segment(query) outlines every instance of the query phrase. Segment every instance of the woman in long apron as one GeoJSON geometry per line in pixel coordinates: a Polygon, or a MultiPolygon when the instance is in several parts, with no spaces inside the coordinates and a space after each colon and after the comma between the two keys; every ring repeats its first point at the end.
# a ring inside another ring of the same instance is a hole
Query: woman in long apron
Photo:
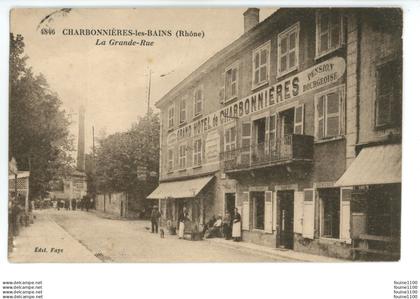
{"type": "Polygon", "coordinates": [[[235,210],[233,220],[233,224],[232,233],[233,241],[235,241],[237,242],[241,240],[241,216],[238,212],[238,210],[236,207],[235,210]]]}
{"type": "Polygon", "coordinates": [[[184,237],[185,226],[185,222],[188,218],[188,215],[186,207],[183,207],[183,209],[180,215],[179,216],[179,228],[178,235],[179,239],[183,239],[184,237]]]}

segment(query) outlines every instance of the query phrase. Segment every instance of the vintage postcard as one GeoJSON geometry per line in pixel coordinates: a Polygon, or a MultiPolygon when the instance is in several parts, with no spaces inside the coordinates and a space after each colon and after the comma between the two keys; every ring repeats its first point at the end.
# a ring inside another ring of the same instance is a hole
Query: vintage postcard
{"type": "Polygon", "coordinates": [[[185,8],[15,8],[10,11],[9,137],[9,220],[8,257],[10,262],[38,263],[161,262],[314,262],[397,261],[401,260],[401,208],[403,17],[402,8],[266,8],[185,8]]]}

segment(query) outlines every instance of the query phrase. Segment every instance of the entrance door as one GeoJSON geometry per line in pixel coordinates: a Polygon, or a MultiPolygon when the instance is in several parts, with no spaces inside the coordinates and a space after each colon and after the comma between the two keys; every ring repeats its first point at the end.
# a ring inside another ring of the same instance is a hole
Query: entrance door
{"type": "Polygon", "coordinates": [[[228,211],[232,217],[234,215],[235,203],[235,193],[225,193],[225,211],[228,211]]]}
{"type": "Polygon", "coordinates": [[[278,191],[277,196],[277,221],[278,225],[277,236],[277,247],[283,247],[289,249],[293,249],[293,244],[294,236],[293,232],[294,222],[294,191],[278,191]]]}

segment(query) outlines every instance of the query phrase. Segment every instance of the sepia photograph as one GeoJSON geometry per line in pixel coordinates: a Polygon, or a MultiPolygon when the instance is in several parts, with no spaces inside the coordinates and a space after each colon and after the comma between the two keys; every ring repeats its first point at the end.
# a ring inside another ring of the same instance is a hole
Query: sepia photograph
{"type": "Polygon", "coordinates": [[[403,61],[403,10],[399,7],[166,7],[156,8],[14,8],[10,10],[8,132],[8,262],[15,263],[252,263],[258,262],[299,263],[399,262],[405,257],[401,252],[402,189],[403,61]]]}

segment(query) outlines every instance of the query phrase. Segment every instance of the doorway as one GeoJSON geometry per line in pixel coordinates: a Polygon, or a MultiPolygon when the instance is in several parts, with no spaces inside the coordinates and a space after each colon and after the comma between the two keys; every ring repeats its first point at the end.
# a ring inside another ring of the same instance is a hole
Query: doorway
{"type": "Polygon", "coordinates": [[[235,204],[236,198],[236,194],[234,193],[225,193],[225,212],[228,211],[232,217],[234,214],[235,204]]]}
{"type": "Polygon", "coordinates": [[[277,224],[278,222],[277,231],[277,238],[276,242],[278,247],[289,249],[293,249],[294,237],[293,229],[294,227],[294,190],[290,190],[286,191],[277,191],[277,224]]]}

